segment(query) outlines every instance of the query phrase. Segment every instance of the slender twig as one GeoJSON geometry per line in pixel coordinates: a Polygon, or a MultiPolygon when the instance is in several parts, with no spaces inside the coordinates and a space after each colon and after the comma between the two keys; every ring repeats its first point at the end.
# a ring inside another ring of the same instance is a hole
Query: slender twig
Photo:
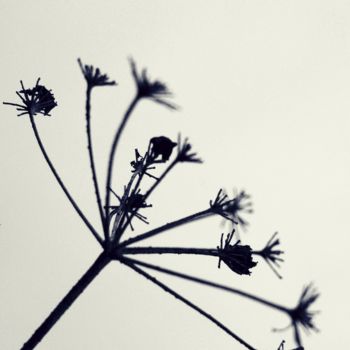
{"type": "Polygon", "coordinates": [[[185,224],[189,223],[193,221],[207,217],[214,214],[211,208],[207,209],[188,216],[175,221],[171,222],[147,232],[134,237],[122,242],[118,245],[118,248],[120,248],[137,242],[151,237],[163,232],[179,226],[185,224]]]}
{"type": "Polygon", "coordinates": [[[80,217],[89,229],[93,235],[103,248],[104,244],[102,239],[78,206],[68,191],[66,187],[57,172],[48,155],[42,142],[38,131],[36,125],[33,115],[29,114],[30,119],[32,128],[38,144],[45,159],[56,179],[62,189],[72,205],[80,217]]]}
{"type": "Polygon", "coordinates": [[[182,273],[172,270],[161,267],[134,259],[126,258],[122,259],[127,259],[130,263],[139,265],[153,270],[174,276],[194,282],[212,287],[230,292],[243,297],[254,301],[282,312],[289,314],[290,309],[275,303],[246,292],[210,281],[193,276],[182,273]]]}
{"type": "Polygon", "coordinates": [[[249,344],[219,321],[210,314],[205,311],[178,293],[143,270],[126,260],[119,260],[123,263],[128,266],[136,272],[144,277],[148,280],[155,284],[166,292],[172,295],[177,299],[181,301],[185,304],[199,313],[203,316],[211,321],[220,328],[245,347],[250,350],[257,350],[249,344]]]}
{"type": "Polygon", "coordinates": [[[104,214],[102,207],[101,199],[98,182],[96,172],[94,159],[93,148],[91,133],[91,104],[90,106],[92,88],[87,83],[86,98],[86,128],[88,143],[88,149],[90,164],[92,175],[96,198],[97,203],[103,228],[105,227],[104,223],[105,219],[104,214]]]}
{"type": "MultiPolygon", "coordinates": [[[[126,207],[125,209],[125,203],[127,199],[129,196],[132,185],[137,175],[135,172],[131,177],[127,186],[125,187],[123,196],[120,200],[120,207],[117,212],[116,215],[113,225],[112,231],[110,236],[111,240],[114,244],[114,245],[117,243],[120,236],[120,228],[123,222],[124,218],[127,214],[128,212],[126,207]]],[[[111,189],[110,189],[113,193],[113,194],[117,196],[117,194],[111,189]]]]}
{"type": "Polygon", "coordinates": [[[81,294],[86,288],[102,270],[111,260],[105,253],[101,253],[92,265],[59,303],[53,310],[22,347],[21,350],[31,350],[35,348],[61,317],[70,307],[73,303],[81,294]]]}
{"type": "MultiPolygon", "coordinates": [[[[139,99],[139,95],[136,94],[125,113],[123,119],[120,124],[118,128],[114,137],[110,151],[110,155],[109,157],[107,174],[106,185],[106,192],[105,203],[106,217],[108,217],[110,202],[110,192],[111,184],[113,169],[113,165],[115,157],[115,153],[122,133],[129,118],[139,99]]],[[[107,220],[105,220],[105,227],[104,231],[105,235],[105,239],[108,240],[108,231],[107,220]]]]}
{"type": "Polygon", "coordinates": [[[173,168],[177,163],[178,162],[177,157],[176,159],[172,161],[162,174],[154,183],[146,193],[144,197],[145,197],[145,201],[148,198],[155,189],[162,181],[166,176],[173,168]]]}
{"type": "Polygon", "coordinates": [[[130,248],[123,248],[121,252],[123,254],[130,254],[134,255],[141,254],[179,254],[202,255],[206,255],[218,257],[219,253],[218,249],[195,248],[170,247],[132,247],[130,248]]]}
{"type": "MultiPolygon", "coordinates": [[[[146,201],[151,194],[162,181],[165,177],[176,164],[178,162],[176,158],[175,160],[170,163],[170,164],[163,173],[154,183],[150,188],[145,194],[144,197],[144,201],[146,201]]],[[[131,221],[136,214],[139,208],[135,210],[134,210],[129,217],[125,223],[125,224],[121,230],[121,232],[120,236],[121,236],[123,232],[124,232],[131,221]]],[[[144,174],[143,172],[139,177],[138,181],[135,187],[134,192],[136,192],[144,174]]]]}

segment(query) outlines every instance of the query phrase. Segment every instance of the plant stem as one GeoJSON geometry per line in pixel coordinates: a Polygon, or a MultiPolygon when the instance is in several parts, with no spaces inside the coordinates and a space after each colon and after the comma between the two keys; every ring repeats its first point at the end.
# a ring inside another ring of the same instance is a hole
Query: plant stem
{"type": "MultiPolygon", "coordinates": [[[[147,199],[155,189],[175,165],[177,163],[177,159],[176,159],[171,162],[171,163],[166,169],[163,173],[154,183],[146,193],[145,192],[144,199],[145,203],[147,199]]],[[[138,207],[135,211],[133,211],[125,223],[125,224],[121,230],[121,233],[119,237],[120,238],[135,215],[139,209],[138,207]]],[[[136,185],[133,193],[135,193],[136,192],[144,174],[143,172],[139,177],[138,181],[136,185]]]]}
{"type": "Polygon", "coordinates": [[[45,159],[52,172],[63,191],[74,208],[80,217],[102,247],[103,247],[104,243],[102,239],[78,206],[68,191],[66,187],[58,174],[47,153],[39,135],[33,115],[29,114],[30,119],[32,128],[38,144],[45,159]]]}
{"type": "Polygon", "coordinates": [[[33,334],[22,347],[21,350],[30,350],[34,349],[51,329],[64,313],[69,309],[72,304],[101,271],[111,260],[109,256],[103,252],[98,257],[92,265],[66,295],[43,322],[36,330],[33,334]]]}
{"type": "MultiPolygon", "coordinates": [[[[106,217],[108,217],[109,208],[110,204],[110,192],[111,184],[115,154],[121,135],[130,116],[137,103],[140,99],[137,93],[131,102],[127,110],[124,115],[123,119],[120,124],[114,137],[110,152],[108,164],[107,176],[106,185],[106,194],[105,203],[106,217]]],[[[105,238],[108,239],[108,233],[107,220],[105,220],[105,238]]]]}
{"type": "Polygon", "coordinates": [[[104,223],[105,219],[104,214],[102,207],[101,198],[98,183],[94,159],[91,132],[91,103],[90,105],[92,88],[87,84],[86,97],[86,128],[88,143],[88,149],[90,164],[95,192],[96,198],[97,203],[103,228],[105,227],[104,223]]]}
{"type": "Polygon", "coordinates": [[[218,256],[218,249],[195,248],[170,247],[132,247],[130,248],[123,248],[121,253],[123,254],[184,254],[199,255],[203,255],[218,256]]]}
{"type": "Polygon", "coordinates": [[[171,222],[159,227],[142,234],[134,237],[122,242],[118,245],[118,248],[120,248],[131,244],[151,237],[160,233],[171,229],[190,222],[196,220],[204,218],[214,214],[211,208],[204,210],[188,216],[175,221],[171,222]]]}
{"type": "Polygon", "coordinates": [[[146,193],[145,196],[145,200],[148,198],[155,189],[161,182],[172,169],[177,163],[177,159],[178,158],[174,159],[162,174],[151,187],[146,193]]]}
{"type": "Polygon", "coordinates": [[[166,292],[172,295],[177,299],[181,301],[185,304],[199,313],[203,316],[211,321],[220,328],[245,347],[250,350],[255,350],[257,349],[250,345],[224,325],[211,315],[172,289],[163,283],[159,281],[154,277],[150,275],[143,270],[131,263],[126,260],[121,260],[121,262],[128,266],[136,272],[155,284],[166,292]]]}
{"type": "Polygon", "coordinates": [[[193,276],[185,274],[172,270],[161,267],[148,263],[143,262],[135,259],[126,258],[129,262],[135,264],[160,272],[164,273],[194,282],[212,287],[230,292],[241,296],[269,307],[288,314],[290,313],[290,309],[275,303],[264,299],[249,293],[233,288],[203,279],[193,276]]]}

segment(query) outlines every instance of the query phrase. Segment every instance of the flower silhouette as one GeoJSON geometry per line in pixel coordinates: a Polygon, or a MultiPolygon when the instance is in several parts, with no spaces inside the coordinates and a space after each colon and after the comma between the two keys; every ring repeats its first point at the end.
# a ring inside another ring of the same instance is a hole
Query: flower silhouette
{"type": "Polygon", "coordinates": [[[87,83],[90,88],[97,86],[111,86],[116,85],[116,82],[114,81],[109,80],[109,77],[105,74],[101,74],[101,73],[99,68],[95,68],[91,65],[87,65],[82,63],[81,59],[79,57],[78,62],[85,79],[87,83]]]}
{"type": "Polygon", "coordinates": [[[251,273],[250,269],[256,266],[257,262],[253,261],[252,256],[252,248],[248,245],[239,245],[240,241],[235,242],[237,243],[230,245],[234,234],[234,230],[231,233],[227,235],[224,245],[223,243],[223,234],[221,237],[220,247],[218,247],[219,263],[218,267],[220,268],[221,260],[233,271],[238,274],[250,275],[251,273]]]}
{"type": "Polygon", "coordinates": [[[140,74],[138,73],[135,61],[130,57],[130,63],[132,72],[137,88],[137,94],[138,98],[148,98],[169,108],[174,110],[177,109],[176,105],[166,100],[168,98],[172,96],[172,94],[164,83],[157,80],[151,82],[147,75],[147,70],[143,69],[140,74]]]}
{"type": "Polygon", "coordinates": [[[21,85],[22,89],[20,91],[16,91],[16,93],[21,100],[23,104],[19,104],[7,102],[2,102],[6,105],[11,105],[17,107],[16,109],[20,112],[17,116],[21,116],[27,114],[33,116],[37,114],[41,114],[45,116],[50,116],[50,112],[53,108],[57,106],[54,96],[51,91],[44,86],[39,84],[40,77],[33,88],[29,89],[24,88],[23,82],[21,81],[21,85]]]}

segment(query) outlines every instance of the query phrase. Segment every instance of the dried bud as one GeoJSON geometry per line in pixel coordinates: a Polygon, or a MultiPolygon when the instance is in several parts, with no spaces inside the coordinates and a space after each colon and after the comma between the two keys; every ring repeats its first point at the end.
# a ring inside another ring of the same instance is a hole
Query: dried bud
{"type": "Polygon", "coordinates": [[[232,233],[227,235],[224,246],[223,243],[223,234],[221,237],[221,244],[218,248],[219,262],[219,268],[220,266],[221,260],[233,271],[238,274],[243,275],[250,275],[251,273],[250,269],[256,266],[257,262],[253,261],[252,254],[252,248],[248,245],[240,245],[238,240],[234,245],[230,244],[234,234],[234,230],[232,233]]]}
{"type": "Polygon", "coordinates": [[[22,90],[15,92],[20,98],[23,104],[22,105],[8,102],[4,102],[4,104],[13,106],[17,107],[17,111],[22,112],[17,116],[21,116],[27,114],[33,116],[37,114],[41,114],[46,116],[50,116],[49,112],[55,107],[57,106],[54,96],[51,91],[44,86],[39,84],[40,78],[39,78],[34,88],[30,89],[25,89],[22,80],[21,83],[22,90]]]}
{"type": "Polygon", "coordinates": [[[159,136],[161,137],[155,137],[150,140],[150,157],[155,161],[161,162],[165,162],[169,159],[173,149],[176,145],[177,144],[173,142],[168,138],[164,136],[159,136]],[[162,157],[159,161],[158,157],[162,157]]]}

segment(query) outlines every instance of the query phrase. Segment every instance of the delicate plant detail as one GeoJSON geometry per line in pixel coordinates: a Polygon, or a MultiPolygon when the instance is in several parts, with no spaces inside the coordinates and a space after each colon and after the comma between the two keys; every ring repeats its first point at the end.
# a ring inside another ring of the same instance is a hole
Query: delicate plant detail
{"type": "Polygon", "coordinates": [[[17,96],[20,98],[23,104],[22,105],[8,102],[4,102],[4,104],[13,106],[18,107],[15,109],[21,113],[17,115],[20,116],[27,114],[33,116],[37,114],[41,114],[45,116],[50,116],[50,111],[57,106],[54,96],[51,91],[44,86],[39,84],[40,78],[38,78],[36,84],[32,89],[25,89],[22,81],[20,81],[22,89],[20,91],[16,91],[17,96]]]}
{"type": "MultiPolygon", "coordinates": [[[[284,343],[285,345],[285,341],[283,340],[279,346],[277,350],[285,350],[284,343]]],[[[294,349],[290,349],[293,350],[304,350],[304,347],[301,346],[294,349]]]]}
{"type": "Polygon", "coordinates": [[[253,261],[252,254],[253,253],[251,247],[247,245],[240,245],[239,239],[235,244],[231,244],[232,239],[234,235],[234,229],[226,238],[223,245],[223,234],[222,234],[220,243],[220,247],[218,247],[219,261],[218,265],[219,269],[222,261],[233,271],[238,274],[250,275],[251,273],[250,269],[256,266],[257,262],[253,261]]]}
{"type": "Polygon", "coordinates": [[[290,316],[292,321],[292,325],[294,329],[295,340],[296,340],[298,346],[302,346],[302,343],[299,330],[300,325],[306,331],[312,330],[317,332],[318,330],[314,324],[313,318],[317,312],[308,310],[311,306],[318,298],[320,294],[314,288],[313,284],[308,284],[303,290],[299,299],[299,301],[296,307],[290,310],[290,316]]]}
{"type": "Polygon", "coordinates": [[[146,217],[138,212],[139,209],[152,207],[152,204],[146,204],[144,195],[140,193],[140,189],[135,193],[133,193],[129,196],[124,196],[122,200],[113,190],[111,190],[116,197],[119,201],[119,206],[110,206],[111,211],[110,214],[110,221],[113,216],[120,217],[125,212],[126,217],[129,221],[129,225],[133,231],[134,229],[131,223],[131,214],[134,213],[134,216],[143,222],[149,224],[146,217]]]}
{"type": "Polygon", "coordinates": [[[280,245],[280,241],[278,237],[277,239],[278,232],[277,232],[273,234],[273,235],[262,250],[254,252],[256,254],[261,256],[266,262],[271,269],[276,275],[278,278],[282,279],[282,276],[278,273],[279,272],[275,269],[280,267],[280,263],[284,261],[280,256],[280,255],[284,254],[284,251],[277,249],[276,248],[280,245]]]}
{"type": "Polygon", "coordinates": [[[204,162],[199,158],[198,158],[196,153],[194,152],[191,153],[192,147],[190,143],[188,143],[188,138],[185,138],[182,142],[181,137],[181,136],[179,133],[178,140],[178,151],[177,160],[180,162],[200,163],[204,162]]]}
{"type": "Polygon", "coordinates": [[[167,98],[171,97],[172,93],[170,92],[165,84],[157,80],[151,82],[148,77],[146,69],[142,69],[141,74],[138,73],[135,61],[130,57],[130,63],[132,72],[137,88],[137,93],[139,98],[147,98],[152,100],[169,108],[174,110],[178,108],[176,105],[168,101],[167,98]]]}
{"type": "Polygon", "coordinates": [[[78,62],[84,77],[87,83],[89,88],[92,88],[98,86],[111,86],[116,85],[116,81],[111,81],[106,74],[101,74],[100,70],[99,68],[95,68],[91,65],[87,65],[82,63],[81,59],[79,57],[78,62]]]}
{"type": "Polygon", "coordinates": [[[220,215],[224,218],[228,220],[234,225],[239,225],[244,228],[248,225],[248,222],[242,218],[241,213],[252,213],[252,204],[249,200],[250,196],[243,191],[242,191],[236,196],[232,199],[229,199],[227,194],[221,189],[220,189],[214,201],[210,201],[210,205],[213,211],[220,215]]]}
{"type": "MultiPolygon", "coordinates": [[[[149,198],[176,165],[182,163],[202,163],[201,159],[197,156],[187,138],[182,140],[179,135],[177,143],[165,136],[151,137],[146,152],[142,153],[135,149],[134,159],[130,161],[131,169],[130,177],[120,197],[112,188],[112,182],[116,177],[113,172],[117,146],[128,120],[137,104],[143,99],[149,99],[173,109],[177,108],[167,100],[171,95],[165,84],[159,81],[150,81],[144,68],[139,74],[135,62],[130,60],[132,74],[136,84],[137,90],[123,116],[114,136],[108,158],[104,203],[102,199],[94,159],[91,131],[91,92],[94,87],[116,85],[115,81],[110,80],[106,74],[102,74],[98,68],[84,64],[78,59],[79,65],[87,84],[85,110],[88,151],[93,185],[102,228],[96,229],[90,222],[73,198],[54,166],[41,140],[34,116],[38,114],[48,115],[57,104],[51,91],[37,81],[36,85],[31,89],[25,89],[21,81],[22,90],[16,92],[22,104],[4,102],[4,104],[14,106],[21,115],[27,114],[40,149],[49,167],[71,204],[101,247],[101,253],[84,274],[35,331],[21,349],[30,350],[36,347],[61,317],[101,271],[111,262],[118,261],[200,314],[221,329],[247,349],[258,350],[210,314],[153,276],[148,270],[155,271],[221,290],[254,301],[290,317],[291,325],[294,329],[295,341],[299,347],[293,350],[302,350],[299,328],[316,330],[313,320],[314,313],[308,310],[319,296],[310,285],[304,289],[296,307],[289,308],[235,288],[141,261],[129,257],[141,254],[150,254],[203,255],[219,259],[218,268],[223,261],[235,274],[236,281],[242,275],[249,276],[257,263],[253,258],[254,254],[264,260],[278,276],[275,266],[279,267],[283,251],[279,249],[280,242],[275,233],[262,250],[254,250],[248,245],[242,245],[240,239],[233,243],[234,233],[239,226],[245,228],[249,223],[243,216],[252,212],[252,204],[249,195],[242,191],[230,198],[220,189],[215,198],[206,208],[129,238],[124,240],[127,229],[135,230],[132,224],[134,216],[145,224],[149,223],[146,217],[139,211],[153,207],[149,202],[149,198]],[[207,218],[214,215],[219,215],[233,224],[233,230],[226,237],[222,234],[219,246],[210,248],[192,247],[188,248],[167,246],[163,247],[131,246],[136,243],[161,234],[188,223],[207,218]],[[144,181],[145,175],[150,178],[151,185],[146,186],[144,181]]],[[[277,350],[285,350],[283,341],[277,350]]]]}

